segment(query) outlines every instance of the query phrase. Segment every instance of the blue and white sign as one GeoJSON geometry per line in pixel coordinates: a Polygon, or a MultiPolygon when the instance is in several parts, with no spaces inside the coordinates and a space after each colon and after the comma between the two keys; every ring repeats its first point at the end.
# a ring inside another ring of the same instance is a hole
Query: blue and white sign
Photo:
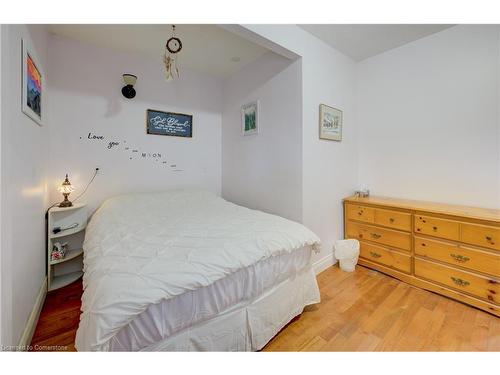
{"type": "Polygon", "coordinates": [[[192,124],[193,116],[185,114],[166,112],[148,109],[147,112],[147,123],[146,125],[148,134],[187,137],[192,137],[192,124]]]}

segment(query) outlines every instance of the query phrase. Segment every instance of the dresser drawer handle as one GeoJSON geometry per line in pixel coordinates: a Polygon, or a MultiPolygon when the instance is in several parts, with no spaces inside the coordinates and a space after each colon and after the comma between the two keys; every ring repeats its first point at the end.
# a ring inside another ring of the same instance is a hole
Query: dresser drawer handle
{"type": "Polygon", "coordinates": [[[491,236],[487,236],[485,237],[487,241],[488,242],[493,245],[494,245],[493,238],[491,236]]]}
{"type": "Polygon", "coordinates": [[[459,278],[451,277],[451,279],[457,286],[464,287],[470,285],[470,282],[467,281],[459,278]]]}
{"type": "Polygon", "coordinates": [[[382,255],[378,253],[371,251],[370,250],[370,255],[375,258],[380,258],[382,255]]]}
{"type": "Polygon", "coordinates": [[[390,223],[394,223],[395,219],[393,218],[391,218],[389,219],[390,223]]]}
{"type": "Polygon", "coordinates": [[[464,263],[470,260],[470,258],[465,256],[453,254],[450,254],[450,258],[451,257],[457,261],[457,262],[464,263]]]}
{"type": "Polygon", "coordinates": [[[363,212],[362,210],[358,212],[359,217],[360,216],[364,213],[363,212]]]}
{"type": "Polygon", "coordinates": [[[379,239],[381,236],[380,234],[372,233],[370,233],[371,237],[375,239],[379,239]]]}
{"type": "Polygon", "coordinates": [[[435,226],[433,226],[433,230],[436,231],[437,231],[438,228],[435,226]]]}

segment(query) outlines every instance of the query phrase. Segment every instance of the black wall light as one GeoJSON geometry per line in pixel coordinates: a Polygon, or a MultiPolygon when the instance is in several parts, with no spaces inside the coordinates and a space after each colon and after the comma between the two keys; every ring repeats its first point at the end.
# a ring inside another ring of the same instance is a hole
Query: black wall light
{"type": "Polygon", "coordinates": [[[136,96],[136,92],[133,86],[135,85],[137,78],[137,76],[130,74],[123,74],[123,78],[125,85],[122,89],[122,94],[125,98],[130,99],[134,98],[136,96]]]}

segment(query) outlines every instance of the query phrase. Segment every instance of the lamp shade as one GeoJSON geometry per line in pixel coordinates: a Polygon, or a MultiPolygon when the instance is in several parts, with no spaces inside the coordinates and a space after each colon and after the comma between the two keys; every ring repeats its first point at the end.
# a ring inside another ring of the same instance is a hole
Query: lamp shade
{"type": "Polygon", "coordinates": [[[63,183],[58,188],[59,193],[68,194],[74,191],[75,190],[74,188],[69,181],[68,176],[67,174],[66,177],[63,183]]]}
{"type": "Polygon", "coordinates": [[[75,189],[70,185],[61,185],[58,189],[59,192],[62,193],[70,193],[74,191],[75,189]]]}

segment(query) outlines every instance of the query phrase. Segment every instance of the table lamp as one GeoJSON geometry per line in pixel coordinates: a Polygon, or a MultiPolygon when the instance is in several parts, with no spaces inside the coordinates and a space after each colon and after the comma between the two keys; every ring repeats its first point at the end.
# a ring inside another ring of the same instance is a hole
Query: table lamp
{"type": "Polygon", "coordinates": [[[64,196],[64,200],[57,206],[60,207],[69,207],[73,206],[72,202],[68,200],[68,198],[69,194],[75,190],[71,185],[71,184],[68,178],[68,174],[67,173],[65,179],[62,184],[58,189],[63,195],[64,196]]]}

